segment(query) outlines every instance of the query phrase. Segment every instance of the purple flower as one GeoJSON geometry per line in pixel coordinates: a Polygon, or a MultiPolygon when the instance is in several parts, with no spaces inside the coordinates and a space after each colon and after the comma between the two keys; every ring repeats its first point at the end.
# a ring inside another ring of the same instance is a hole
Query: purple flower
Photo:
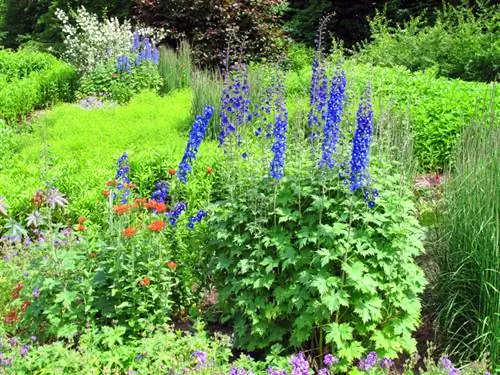
{"type": "Polygon", "coordinates": [[[328,369],[327,368],[323,368],[319,370],[317,374],[318,375],[328,375],[330,374],[328,369]]]}
{"type": "Polygon", "coordinates": [[[287,372],[284,370],[276,369],[269,367],[268,367],[266,371],[268,375],[287,375],[287,372]]]}
{"type": "Polygon", "coordinates": [[[208,356],[208,354],[207,353],[203,351],[198,350],[192,353],[192,355],[196,358],[197,362],[197,367],[200,368],[205,368],[208,356]]]}
{"type": "Polygon", "coordinates": [[[291,375],[309,375],[309,371],[310,369],[309,364],[303,352],[300,352],[296,355],[291,357],[290,363],[292,366],[292,370],[291,375]]]}
{"type": "Polygon", "coordinates": [[[128,73],[130,72],[132,67],[132,63],[128,56],[124,55],[120,55],[122,56],[118,56],[117,61],[117,71],[121,73],[128,73]]]}
{"type": "Polygon", "coordinates": [[[325,354],[323,361],[324,364],[329,367],[335,364],[339,363],[339,359],[331,354],[325,354]]]}
{"type": "Polygon", "coordinates": [[[394,365],[394,361],[388,358],[384,357],[380,362],[379,366],[384,369],[388,369],[392,367],[394,365]]]}
{"type": "Polygon", "coordinates": [[[38,339],[37,338],[35,335],[31,335],[33,336],[30,336],[30,340],[34,342],[38,339]]]}
{"type": "Polygon", "coordinates": [[[364,371],[368,371],[376,364],[378,357],[377,359],[377,354],[374,352],[370,352],[367,356],[366,358],[361,358],[359,361],[357,366],[359,370],[364,371]]]}
{"type": "Polygon", "coordinates": [[[245,369],[241,368],[232,367],[229,372],[229,375],[253,375],[253,373],[252,371],[248,371],[248,373],[245,369]]]}
{"type": "Polygon", "coordinates": [[[29,345],[24,345],[19,349],[20,354],[24,357],[25,356],[29,353],[30,347],[29,345]]]}
{"type": "Polygon", "coordinates": [[[38,298],[40,295],[40,289],[37,287],[35,287],[32,292],[32,294],[34,298],[38,298]]]}
{"type": "Polygon", "coordinates": [[[441,360],[441,366],[445,369],[449,369],[453,368],[453,364],[449,358],[448,356],[443,356],[441,360]]]}
{"type": "MultiPolygon", "coordinates": [[[[130,195],[130,189],[126,188],[125,185],[129,184],[130,180],[129,176],[130,168],[128,159],[128,155],[125,151],[119,158],[117,164],[117,172],[114,179],[118,182],[116,186],[117,190],[121,191],[121,203],[125,204],[128,200],[128,196],[130,195]]],[[[116,193],[113,193],[113,199],[117,198],[116,197],[116,193]]]]}
{"type": "Polygon", "coordinates": [[[10,339],[9,338],[9,343],[11,347],[15,346],[19,344],[19,340],[15,337],[14,337],[10,339]]]}
{"type": "Polygon", "coordinates": [[[203,116],[197,115],[190,132],[185,152],[178,169],[178,177],[181,182],[186,183],[187,181],[187,173],[193,169],[191,165],[194,159],[195,160],[198,149],[205,136],[209,121],[212,115],[214,110],[212,106],[205,106],[203,116]]]}

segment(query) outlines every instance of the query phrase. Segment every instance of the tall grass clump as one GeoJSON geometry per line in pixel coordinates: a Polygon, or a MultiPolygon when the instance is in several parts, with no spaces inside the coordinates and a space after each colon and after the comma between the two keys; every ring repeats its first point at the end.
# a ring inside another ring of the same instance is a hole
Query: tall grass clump
{"type": "Polygon", "coordinates": [[[207,132],[207,137],[211,139],[216,139],[220,129],[220,120],[219,109],[221,105],[221,93],[224,85],[222,75],[217,71],[201,70],[193,71],[192,88],[193,91],[191,113],[193,114],[200,113],[199,111],[209,104],[214,106],[215,110],[209,122],[207,132]]]}
{"type": "Polygon", "coordinates": [[[191,50],[189,44],[183,40],[176,51],[167,47],[160,47],[160,56],[158,69],[163,82],[161,89],[161,92],[165,94],[173,90],[190,86],[191,82],[192,65],[191,50]]]}
{"type": "Polygon", "coordinates": [[[493,110],[485,119],[486,124],[479,122],[468,128],[463,132],[461,144],[457,152],[455,167],[445,191],[445,207],[440,228],[442,243],[439,248],[437,260],[441,269],[436,284],[437,318],[444,335],[449,352],[470,359],[476,359],[488,354],[493,368],[499,370],[500,304],[500,213],[500,128],[496,124],[493,110]]]}

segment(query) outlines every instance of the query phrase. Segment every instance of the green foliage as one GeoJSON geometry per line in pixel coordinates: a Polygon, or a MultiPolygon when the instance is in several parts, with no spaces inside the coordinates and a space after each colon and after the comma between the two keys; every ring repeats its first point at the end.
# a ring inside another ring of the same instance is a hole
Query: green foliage
{"type": "Polygon", "coordinates": [[[116,62],[110,60],[109,62],[99,65],[89,73],[84,74],[80,79],[79,84],[80,85],[77,96],[83,98],[90,96],[103,96],[110,100],[121,104],[126,103],[136,94],[143,90],[147,90],[158,91],[162,82],[156,65],[151,62],[142,62],[140,66],[133,66],[130,71],[126,72],[117,71],[116,62]]]}
{"type": "Polygon", "coordinates": [[[500,130],[494,112],[487,112],[464,131],[461,144],[456,153],[456,162],[445,188],[445,206],[438,227],[441,241],[436,250],[435,257],[439,272],[434,288],[435,293],[434,306],[442,332],[444,344],[459,358],[480,358],[487,353],[494,369],[500,370],[500,350],[498,338],[500,337],[500,237],[499,222],[500,199],[500,130]]]}
{"type": "Polygon", "coordinates": [[[413,71],[434,68],[440,75],[467,80],[484,81],[488,82],[497,79],[500,72],[500,35],[498,31],[498,24],[500,20],[498,4],[487,7],[480,7],[474,13],[472,8],[445,6],[442,11],[438,12],[435,22],[431,24],[424,21],[422,17],[413,18],[402,26],[391,27],[386,17],[379,12],[370,22],[373,41],[364,45],[358,53],[357,58],[363,62],[368,62],[383,66],[392,66],[402,65],[413,71]]]}
{"type": "Polygon", "coordinates": [[[249,349],[266,348],[277,342],[284,342],[296,347],[308,344],[313,348],[321,350],[327,343],[342,360],[343,367],[370,349],[392,358],[402,351],[415,351],[415,342],[410,335],[419,322],[420,304],[418,296],[422,291],[426,280],[412,258],[422,252],[422,231],[415,217],[415,211],[407,191],[399,187],[400,179],[389,169],[384,168],[376,188],[381,192],[374,209],[369,209],[362,197],[351,195],[337,177],[323,174],[304,158],[286,170],[286,178],[275,185],[264,179],[253,176],[246,178],[240,175],[234,189],[243,192],[226,197],[209,221],[209,232],[217,234],[208,240],[210,245],[204,252],[204,261],[208,262],[211,278],[219,294],[219,305],[222,310],[224,320],[234,321],[237,346],[249,349]]]}
{"type": "MultiPolygon", "coordinates": [[[[0,194],[5,195],[14,217],[19,218],[30,209],[26,206],[33,194],[47,180],[39,174],[45,163],[40,160],[40,150],[44,148],[44,144],[50,144],[51,158],[47,163],[50,168],[48,179],[56,178],[55,184],[70,198],[69,210],[76,216],[81,215],[96,223],[106,220],[102,215],[103,209],[102,193],[103,183],[116,174],[115,160],[126,150],[131,158],[131,176],[139,187],[140,194],[149,195],[158,179],[165,179],[169,168],[177,168],[185,148],[185,135],[192,120],[190,113],[191,94],[187,91],[180,91],[163,98],[151,93],[142,93],[135,97],[125,106],[88,110],[69,104],[58,106],[33,125],[34,134],[11,134],[0,152],[0,194]]],[[[211,144],[203,144],[201,148],[194,174],[201,177],[206,176],[206,167],[213,167],[216,174],[219,154],[211,144]]],[[[190,201],[199,195],[195,177],[187,189],[190,201]]]]}
{"type": "Polygon", "coordinates": [[[74,69],[68,65],[59,61],[51,55],[33,52],[20,52],[14,53],[6,51],[0,51],[0,117],[9,123],[20,119],[36,109],[42,108],[61,101],[67,101],[72,100],[76,76],[74,69]]]}
{"type": "MultiPolygon", "coordinates": [[[[177,51],[171,49],[166,47],[160,47],[160,56],[158,68],[161,77],[163,81],[161,88],[161,92],[165,94],[173,90],[191,86],[192,63],[191,58],[191,50],[189,44],[183,41],[182,41],[177,51]]],[[[203,106],[198,113],[202,113],[203,106]]]]}
{"type": "MultiPolygon", "coordinates": [[[[491,106],[494,112],[500,105],[500,97],[497,93],[498,89],[494,84],[488,84],[462,81],[436,77],[434,71],[429,71],[412,73],[403,67],[386,68],[373,66],[368,64],[360,64],[347,60],[345,64],[348,82],[355,86],[353,95],[358,96],[365,84],[370,82],[375,96],[382,106],[389,107],[400,116],[410,118],[410,126],[408,138],[413,138],[413,148],[414,156],[421,170],[430,170],[443,169],[452,159],[453,150],[460,137],[461,130],[469,124],[472,118],[477,114],[487,110],[491,106]]],[[[299,72],[289,72],[286,84],[288,94],[294,98],[299,97],[307,97],[311,73],[309,67],[299,72]]]]}
{"type": "Polygon", "coordinates": [[[279,55],[283,48],[283,34],[280,28],[280,17],[283,12],[286,1],[267,0],[249,1],[243,0],[227,3],[220,1],[216,7],[212,2],[205,0],[183,0],[179,1],[167,0],[159,2],[139,2],[136,8],[138,19],[150,26],[163,27],[170,31],[167,41],[174,45],[187,39],[193,50],[193,57],[196,64],[201,64],[205,66],[218,67],[225,59],[228,43],[237,46],[244,45],[243,51],[249,59],[260,59],[279,55]]]}

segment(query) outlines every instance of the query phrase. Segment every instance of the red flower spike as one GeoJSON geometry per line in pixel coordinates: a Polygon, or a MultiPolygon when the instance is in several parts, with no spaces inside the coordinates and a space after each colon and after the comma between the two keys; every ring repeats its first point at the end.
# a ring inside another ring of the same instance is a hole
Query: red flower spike
{"type": "Polygon", "coordinates": [[[160,232],[165,226],[165,222],[161,220],[157,220],[148,225],[148,227],[149,229],[156,232],[160,232]]]}

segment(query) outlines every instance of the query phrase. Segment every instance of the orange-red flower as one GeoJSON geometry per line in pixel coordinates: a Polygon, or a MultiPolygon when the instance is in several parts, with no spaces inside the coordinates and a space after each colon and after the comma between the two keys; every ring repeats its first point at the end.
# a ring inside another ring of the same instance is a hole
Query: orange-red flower
{"type": "Polygon", "coordinates": [[[157,202],[154,200],[150,200],[145,204],[145,208],[150,209],[156,209],[156,206],[158,202],[157,202]]]}
{"type": "Polygon", "coordinates": [[[106,182],[106,186],[115,186],[117,183],[117,181],[115,180],[110,180],[106,182]]]}
{"type": "Polygon", "coordinates": [[[157,202],[155,209],[158,213],[161,213],[167,211],[168,207],[165,203],[157,202]]]}
{"type": "Polygon", "coordinates": [[[84,224],[87,220],[88,219],[82,216],[79,216],[77,220],[78,224],[84,224]]]}
{"type": "Polygon", "coordinates": [[[171,269],[171,270],[175,270],[177,268],[177,264],[174,262],[170,260],[165,263],[167,267],[171,269]]]}
{"type": "Polygon", "coordinates": [[[124,184],[124,187],[127,189],[135,189],[137,186],[135,184],[131,183],[128,183],[124,184]]]}
{"type": "Polygon", "coordinates": [[[207,174],[211,174],[213,172],[213,168],[209,167],[208,166],[207,171],[206,169],[207,174]]]}
{"type": "Polygon", "coordinates": [[[110,191],[105,189],[102,191],[102,195],[105,197],[109,197],[110,193],[110,191]]]}
{"type": "Polygon", "coordinates": [[[153,231],[160,232],[165,226],[165,222],[161,220],[157,220],[148,225],[148,228],[153,231]]]}
{"type": "Polygon", "coordinates": [[[147,203],[147,199],[145,198],[136,198],[135,201],[137,203],[140,205],[143,205],[147,203]]]}
{"type": "Polygon", "coordinates": [[[130,211],[130,206],[127,204],[119,204],[121,205],[114,206],[113,209],[114,212],[120,215],[130,211]]]}
{"type": "Polygon", "coordinates": [[[123,236],[129,238],[133,236],[137,233],[138,229],[133,227],[126,227],[122,232],[123,236]]]}
{"type": "Polygon", "coordinates": [[[27,309],[31,303],[29,300],[25,300],[22,304],[21,306],[21,310],[24,312],[26,312],[27,309]]]}
{"type": "Polygon", "coordinates": [[[171,168],[169,169],[168,170],[168,174],[172,176],[176,174],[176,170],[172,168],[171,168]]]}
{"type": "Polygon", "coordinates": [[[148,286],[151,284],[151,280],[147,277],[144,277],[140,282],[139,280],[139,284],[141,287],[148,286]]]}
{"type": "Polygon", "coordinates": [[[15,310],[11,310],[8,314],[4,319],[4,322],[7,324],[11,324],[19,320],[18,314],[15,310]]]}
{"type": "Polygon", "coordinates": [[[94,258],[97,256],[96,252],[91,252],[89,255],[89,257],[94,258]]]}
{"type": "Polygon", "coordinates": [[[82,224],[78,224],[80,225],[77,225],[76,230],[79,231],[85,231],[86,227],[82,224]]]}

